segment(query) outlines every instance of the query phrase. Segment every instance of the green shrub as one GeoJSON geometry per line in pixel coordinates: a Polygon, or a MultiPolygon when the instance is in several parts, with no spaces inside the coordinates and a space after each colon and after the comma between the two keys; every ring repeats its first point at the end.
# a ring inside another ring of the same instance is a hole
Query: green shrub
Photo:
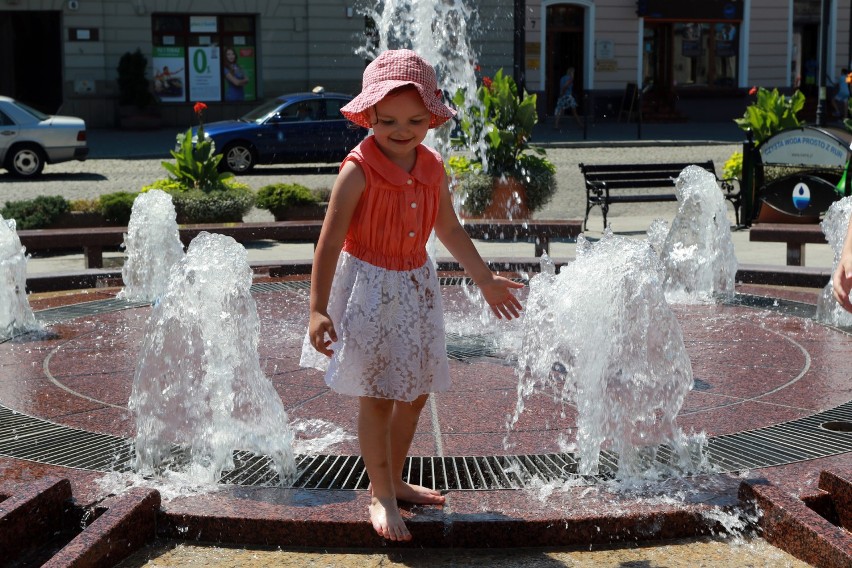
{"type": "Polygon", "coordinates": [[[481,216],[491,202],[493,193],[493,176],[478,170],[472,170],[459,176],[457,183],[456,191],[465,197],[462,207],[468,216],[477,217],[481,216]]]}
{"type": "Polygon", "coordinates": [[[77,199],[69,202],[69,211],[83,213],[100,213],[100,206],[99,199],[77,199]]]}
{"type": "MultiPolygon", "coordinates": [[[[479,164],[461,156],[449,158],[448,165],[450,170],[457,178],[456,191],[464,197],[463,209],[468,216],[479,217],[491,203],[493,196],[494,176],[483,172],[479,164]]],[[[555,165],[546,159],[534,154],[523,154],[518,159],[516,176],[524,188],[527,207],[532,211],[539,210],[551,201],[557,190],[556,171],[555,165]]]]}
{"type": "Polygon", "coordinates": [[[298,206],[310,205],[318,203],[319,199],[315,193],[305,186],[298,184],[294,184],[279,183],[263,186],[257,191],[256,207],[270,211],[281,210],[291,207],[298,206]]]}
{"type": "Polygon", "coordinates": [[[230,179],[225,180],[225,190],[208,192],[198,189],[187,190],[175,180],[162,179],[142,188],[143,192],[153,189],[159,189],[171,194],[179,223],[210,223],[241,222],[243,216],[249,212],[255,203],[255,195],[249,186],[240,182],[230,179]]]}
{"type": "Polygon", "coordinates": [[[14,201],[5,203],[5,207],[0,212],[4,219],[15,219],[17,229],[35,229],[49,227],[62,214],[70,210],[68,200],[60,196],[40,196],[30,200],[14,201]]]}
{"type": "Polygon", "coordinates": [[[128,225],[130,218],[133,204],[135,199],[139,194],[128,192],[117,192],[100,196],[98,210],[108,222],[113,222],[122,225],[128,225]]]}
{"type": "Polygon", "coordinates": [[[723,169],[723,177],[726,179],[742,179],[743,154],[739,151],[735,151],[724,164],[723,169]]]}
{"type": "Polygon", "coordinates": [[[555,165],[545,158],[531,154],[524,154],[519,157],[519,176],[525,189],[527,205],[530,211],[537,211],[550,202],[557,190],[557,184],[555,175],[556,169],[555,165]]]}

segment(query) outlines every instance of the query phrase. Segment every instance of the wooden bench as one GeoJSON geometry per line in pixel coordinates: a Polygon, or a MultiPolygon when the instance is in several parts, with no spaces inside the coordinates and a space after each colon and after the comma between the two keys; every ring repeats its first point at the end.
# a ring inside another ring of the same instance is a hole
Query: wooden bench
{"type": "Polygon", "coordinates": [[[786,264],[790,266],[803,266],[805,262],[805,254],[804,245],[809,243],[822,244],[828,244],[820,225],[814,224],[768,223],[754,223],[749,230],[749,240],[755,242],[781,242],[786,243],[786,264]]]}
{"type": "MultiPolygon", "coordinates": [[[[105,249],[116,249],[123,244],[127,227],[94,227],[90,228],[21,230],[17,234],[28,253],[76,250],[83,250],[86,269],[98,269],[103,267],[103,253],[105,249]]],[[[310,242],[316,244],[323,221],[311,221],[289,221],[262,223],[240,223],[184,225],[179,227],[180,239],[185,246],[202,231],[227,235],[241,243],[264,240],[283,242],[310,242]]],[[[581,231],[581,223],[577,220],[533,221],[469,220],[464,222],[464,228],[473,239],[513,240],[535,238],[535,256],[548,252],[551,239],[576,237],[581,231]]]]}
{"type": "MultiPolygon", "coordinates": [[[[674,191],[675,181],[685,167],[696,164],[716,176],[714,162],[710,161],[693,164],[685,163],[594,165],[580,163],[579,166],[585,180],[586,196],[586,209],[583,226],[586,230],[589,213],[593,207],[599,206],[602,212],[604,229],[606,227],[609,208],[611,203],[673,201],[677,201],[677,197],[674,191]],[[664,192],[648,193],[631,193],[624,191],[637,189],[664,189],[664,192]]],[[[739,227],[740,219],[741,196],[738,185],[733,184],[733,180],[721,180],[717,179],[725,198],[733,204],[737,224],[739,227]]]]}
{"type": "Polygon", "coordinates": [[[550,254],[550,241],[554,238],[574,238],[582,232],[580,220],[506,220],[476,219],[461,222],[472,239],[505,240],[510,240],[514,241],[531,238],[535,239],[535,256],[539,257],[544,253],[550,254]]]}

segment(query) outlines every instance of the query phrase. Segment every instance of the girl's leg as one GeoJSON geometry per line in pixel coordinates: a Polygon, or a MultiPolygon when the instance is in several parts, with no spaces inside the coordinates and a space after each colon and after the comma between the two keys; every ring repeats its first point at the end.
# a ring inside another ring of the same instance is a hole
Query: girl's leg
{"type": "Polygon", "coordinates": [[[428,399],[429,394],[425,394],[411,402],[395,401],[391,419],[390,434],[391,469],[396,497],[399,500],[419,504],[441,504],[445,502],[445,497],[436,490],[404,482],[402,478],[403,467],[414,435],[421,412],[428,399]]]}
{"type": "Polygon", "coordinates": [[[359,397],[358,436],[362,455],[371,484],[371,503],[369,507],[370,518],[374,528],[379,535],[389,540],[406,541],[411,539],[411,535],[402,518],[397,503],[391,467],[391,458],[390,425],[394,407],[394,400],[366,397],[359,397]]]}

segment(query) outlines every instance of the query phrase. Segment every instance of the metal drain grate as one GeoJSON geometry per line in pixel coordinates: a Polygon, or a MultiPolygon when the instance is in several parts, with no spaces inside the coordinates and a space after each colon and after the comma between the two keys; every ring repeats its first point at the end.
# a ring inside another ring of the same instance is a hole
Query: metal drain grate
{"type": "MultiPolygon", "coordinates": [[[[763,428],[708,439],[707,459],[718,473],[762,468],[852,452],[852,432],[822,427],[827,423],[852,424],[852,401],[832,409],[804,418],[763,428]]],[[[531,477],[547,481],[574,480],[591,484],[599,480],[612,478],[617,470],[618,455],[603,451],[599,475],[580,477],[577,472],[577,461],[571,453],[495,456],[409,457],[404,470],[407,481],[440,490],[493,490],[522,488],[531,477]]],[[[126,472],[131,471],[134,452],[132,440],[70,428],[18,413],[0,405],[0,455],[78,469],[126,472]]],[[[350,490],[367,489],[368,481],[361,457],[349,455],[297,455],[297,476],[289,487],[320,490],[350,490]]],[[[278,485],[278,478],[268,457],[240,451],[234,453],[235,469],[222,476],[221,483],[249,486],[278,485]]],[[[655,459],[666,465],[672,456],[669,447],[660,446],[655,459]]],[[[180,450],[174,447],[172,461],[177,464],[184,460],[180,450]]]]}
{"type": "Polygon", "coordinates": [[[34,313],[36,318],[45,323],[53,323],[70,320],[76,318],[147,306],[151,304],[147,302],[134,302],[118,299],[106,299],[45,309],[34,313]]]}

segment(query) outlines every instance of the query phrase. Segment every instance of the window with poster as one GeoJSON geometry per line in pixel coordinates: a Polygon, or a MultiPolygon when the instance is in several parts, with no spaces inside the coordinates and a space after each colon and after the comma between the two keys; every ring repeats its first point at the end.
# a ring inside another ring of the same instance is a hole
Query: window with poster
{"type": "Polygon", "coordinates": [[[253,15],[220,15],[174,14],[152,14],[152,62],[155,93],[162,102],[215,101],[252,101],[258,98],[257,83],[256,23],[253,15]]]}
{"type": "Polygon", "coordinates": [[[699,2],[684,2],[680,0],[646,0],[637,4],[637,13],[644,17],[643,64],[645,81],[665,90],[679,90],[695,88],[701,90],[734,89],[738,84],[740,33],[743,9],[742,0],[703,0],[699,2]]]}

